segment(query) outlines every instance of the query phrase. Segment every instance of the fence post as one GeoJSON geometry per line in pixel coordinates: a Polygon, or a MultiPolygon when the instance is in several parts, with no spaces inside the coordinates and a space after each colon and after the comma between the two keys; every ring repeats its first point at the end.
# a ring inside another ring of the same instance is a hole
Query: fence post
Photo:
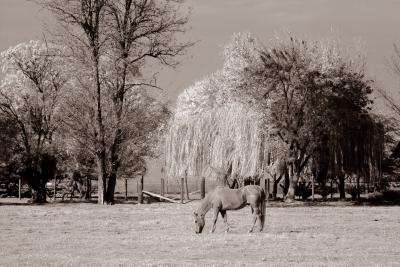
{"type": "Polygon", "coordinates": [[[359,204],[361,203],[360,194],[360,175],[358,171],[357,176],[357,180],[356,178],[357,186],[357,199],[359,204]]]}
{"type": "Polygon", "coordinates": [[[19,188],[18,186],[19,194],[19,200],[21,200],[21,178],[19,178],[19,188]]]}
{"type": "Polygon", "coordinates": [[[54,190],[53,201],[57,200],[56,199],[56,176],[54,176],[54,190]]]}
{"type": "Polygon", "coordinates": [[[314,201],[314,175],[313,175],[311,180],[312,184],[312,201],[314,201]]]}
{"type": "Polygon", "coordinates": [[[92,180],[90,176],[88,178],[88,199],[91,200],[92,186],[92,180]]]}
{"type": "Polygon", "coordinates": [[[125,200],[129,199],[128,198],[128,191],[127,193],[128,189],[128,180],[129,179],[125,178],[125,200]]]}
{"type": "Polygon", "coordinates": [[[204,199],[205,197],[205,178],[203,177],[201,177],[200,186],[200,191],[201,199],[204,199]]]}
{"type": "Polygon", "coordinates": [[[138,203],[143,204],[143,175],[141,175],[139,179],[138,188],[138,203]]]}
{"type": "Polygon", "coordinates": [[[330,185],[331,197],[331,201],[333,198],[333,182],[331,178],[330,185]]]}
{"type": "Polygon", "coordinates": [[[184,181],[185,185],[184,183],[185,192],[185,196],[188,201],[189,199],[189,195],[188,182],[187,173],[187,169],[185,172],[184,181]]]}
{"type": "Polygon", "coordinates": [[[160,195],[163,196],[165,195],[165,182],[164,178],[161,178],[161,182],[160,195]]]}
{"type": "Polygon", "coordinates": [[[181,203],[184,203],[184,178],[181,178],[181,203]]]}

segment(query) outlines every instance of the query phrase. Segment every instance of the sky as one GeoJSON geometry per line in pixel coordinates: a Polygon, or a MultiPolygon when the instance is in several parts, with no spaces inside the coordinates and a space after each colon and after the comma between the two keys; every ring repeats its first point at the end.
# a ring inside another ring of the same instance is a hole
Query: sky
{"type": "MultiPolygon", "coordinates": [[[[228,42],[233,33],[240,32],[251,32],[265,43],[277,35],[283,35],[288,32],[312,40],[318,40],[331,36],[333,32],[343,43],[353,43],[359,39],[366,44],[367,62],[367,68],[369,77],[375,80],[378,86],[384,88],[393,93],[396,98],[400,80],[391,74],[387,64],[388,59],[393,55],[393,43],[400,43],[400,35],[397,31],[400,25],[400,1],[396,0],[337,0],[333,1],[325,0],[195,0],[187,0],[186,4],[191,8],[190,29],[182,38],[191,41],[197,41],[196,45],[189,49],[186,56],[181,58],[181,63],[176,69],[161,68],[158,72],[158,85],[164,88],[169,99],[174,103],[178,94],[185,88],[209,74],[221,68],[223,62],[222,53],[224,45],[228,42]]],[[[23,41],[43,38],[43,24],[47,22],[51,27],[52,20],[34,3],[24,0],[0,0],[0,52],[23,41]]]]}
{"type": "MultiPolygon", "coordinates": [[[[187,55],[181,58],[181,64],[175,69],[162,68],[159,72],[157,85],[165,89],[168,98],[174,103],[177,97],[182,90],[211,73],[221,68],[223,63],[222,53],[224,45],[228,42],[233,33],[240,32],[251,32],[265,43],[275,36],[288,32],[294,35],[312,40],[318,40],[331,36],[333,31],[343,43],[352,43],[357,40],[363,41],[366,46],[367,60],[367,70],[370,78],[376,80],[376,85],[390,92],[400,101],[400,77],[392,76],[386,62],[393,54],[393,43],[400,44],[400,0],[337,0],[333,1],[325,0],[187,0],[187,5],[191,7],[190,30],[182,37],[190,41],[197,41],[196,45],[189,49],[187,55]]],[[[43,24],[46,23],[51,26],[52,20],[33,3],[25,0],[0,0],[0,52],[18,43],[43,38],[43,24]]],[[[386,113],[382,100],[376,99],[375,111],[386,113]]],[[[159,177],[159,170],[151,170],[150,176],[159,177]]]]}

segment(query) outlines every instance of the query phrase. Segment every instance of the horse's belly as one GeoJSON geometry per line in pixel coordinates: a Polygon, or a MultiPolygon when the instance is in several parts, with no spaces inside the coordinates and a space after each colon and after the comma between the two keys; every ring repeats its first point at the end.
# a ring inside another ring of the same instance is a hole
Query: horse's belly
{"type": "Polygon", "coordinates": [[[246,206],[247,205],[247,201],[240,198],[236,198],[234,199],[229,199],[222,202],[222,209],[225,210],[235,210],[240,209],[246,206]]]}

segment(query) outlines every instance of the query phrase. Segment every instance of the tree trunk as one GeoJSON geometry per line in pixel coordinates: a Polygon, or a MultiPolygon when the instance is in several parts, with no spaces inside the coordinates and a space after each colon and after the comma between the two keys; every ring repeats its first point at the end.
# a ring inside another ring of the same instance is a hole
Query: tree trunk
{"type": "Polygon", "coordinates": [[[101,98],[101,86],[99,68],[99,55],[98,51],[95,47],[93,50],[94,67],[95,71],[96,93],[96,102],[97,106],[96,113],[96,117],[98,136],[97,145],[98,145],[96,154],[97,160],[98,187],[98,204],[104,204],[106,199],[105,200],[106,194],[106,155],[105,132],[105,128],[103,122],[101,98]]]}
{"type": "Polygon", "coordinates": [[[105,203],[106,189],[106,185],[105,166],[105,154],[104,157],[101,155],[97,155],[97,166],[98,184],[97,182],[98,188],[98,204],[103,204],[105,203]]]}
{"type": "Polygon", "coordinates": [[[296,181],[297,181],[296,177],[293,177],[296,175],[292,175],[294,176],[289,180],[289,186],[287,194],[286,200],[290,202],[290,201],[294,201],[295,199],[295,193],[296,181]]]}
{"type": "Polygon", "coordinates": [[[85,200],[90,200],[91,198],[91,180],[90,176],[86,176],[86,182],[85,180],[86,185],[85,198],[85,200]]]}
{"type": "MultiPolygon", "coordinates": [[[[121,127],[122,121],[122,111],[124,99],[124,93],[125,87],[123,82],[122,88],[117,89],[117,93],[113,100],[114,108],[115,115],[117,120],[116,127],[114,131],[114,137],[113,142],[111,148],[111,172],[108,178],[108,182],[106,196],[106,202],[109,204],[114,204],[114,196],[117,176],[120,165],[120,160],[119,156],[120,152],[120,147],[122,135],[122,131],[121,127]]],[[[124,80],[126,77],[124,74],[124,80]]]]}
{"type": "Polygon", "coordinates": [[[109,204],[113,205],[115,201],[114,202],[114,197],[116,182],[116,173],[112,172],[108,178],[108,181],[106,193],[106,200],[105,200],[107,204],[109,204]]]}
{"type": "Polygon", "coordinates": [[[339,175],[339,186],[340,200],[345,200],[345,175],[339,175]]]}
{"type": "Polygon", "coordinates": [[[32,186],[32,203],[46,203],[46,189],[45,184],[47,183],[41,183],[34,187],[34,189],[32,186]]]}
{"type": "Polygon", "coordinates": [[[271,195],[270,190],[270,179],[268,178],[264,178],[264,190],[266,194],[267,198],[268,199],[269,199],[271,195]]]}
{"type": "Polygon", "coordinates": [[[31,190],[32,196],[32,203],[45,203],[46,201],[46,180],[41,177],[39,173],[33,169],[29,163],[28,165],[27,172],[25,173],[25,177],[31,190]]]}
{"type": "Polygon", "coordinates": [[[281,179],[284,174],[282,175],[277,179],[276,180],[276,176],[274,176],[273,181],[273,186],[272,199],[276,199],[277,197],[278,185],[281,179]]]}
{"type": "Polygon", "coordinates": [[[294,163],[290,163],[292,164],[289,164],[289,183],[288,190],[286,195],[286,199],[289,203],[290,202],[295,200],[295,190],[298,178],[298,174],[296,170],[294,170],[294,163]]]}
{"type": "Polygon", "coordinates": [[[287,194],[289,189],[290,183],[290,177],[291,177],[289,173],[289,171],[284,174],[284,179],[283,194],[284,198],[287,194]]]}

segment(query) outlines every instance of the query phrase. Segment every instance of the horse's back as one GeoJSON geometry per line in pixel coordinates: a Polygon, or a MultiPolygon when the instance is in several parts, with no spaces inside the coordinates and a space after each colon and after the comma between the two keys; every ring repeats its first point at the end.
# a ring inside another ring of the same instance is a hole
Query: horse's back
{"type": "Polygon", "coordinates": [[[250,185],[237,189],[232,189],[225,187],[217,187],[212,193],[212,202],[216,205],[220,205],[223,210],[229,210],[240,209],[249,204],[254,204],[255,202],[259,202],[262,197],[263,192],[262,188],[256,185],[250,185]]]}
{"type": "Polygon", "coordinates": [[[237,189],[231,189],[226,187],[222,187],[218,186],[213,190],[210,201],[213,203],[213,206],[219,206],[220,209],[225,210],[232,210],[239,209],[245,206],[246,205],[246,201],[243,197],[242,193],[237,189]]]}
{"type": "Polygon", "coordinates": [[[249,195],[260,195],[264,194],[264,189],[261,187],[257,185],[246,185],[248,186],[244,186],[242,189],[244,193],[244,194],[249,195]]]}

